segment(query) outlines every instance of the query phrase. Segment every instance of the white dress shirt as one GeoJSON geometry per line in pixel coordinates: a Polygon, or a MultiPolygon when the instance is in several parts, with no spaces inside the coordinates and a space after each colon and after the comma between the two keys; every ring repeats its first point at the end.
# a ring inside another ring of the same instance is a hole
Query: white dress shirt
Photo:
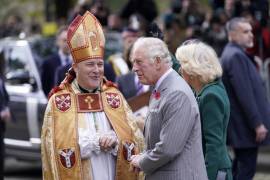
{"type": "Polygon", "coordinates": [[[171,68],[167,70],[159,79],[155,85],[154,90],[157,90],[160,85],[165,78],[169,75],[169,73],[173,71],[173,69],[171,68]]]}

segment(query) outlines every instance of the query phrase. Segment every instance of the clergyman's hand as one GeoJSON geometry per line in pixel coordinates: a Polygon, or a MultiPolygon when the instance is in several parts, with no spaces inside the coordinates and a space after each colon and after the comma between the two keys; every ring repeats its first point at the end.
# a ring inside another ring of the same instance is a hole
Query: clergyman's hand
{"type": "Polygon", "coordinates": [[[268,132],[268,131],[262,123],[261,125],[257,126],[255,130],[256,132],[256,142],[260,143],[261,142],[265,139],[268,132]]]}
{"type": "Polygon", "coordinates": [[[118,141],[117,142],[117,137],[112,135],[106,135],[106,134],[102,136],[99,139],[99,141],[100,149],[107,152],[108,151],[109,151],[116,146],[118,141]]]}

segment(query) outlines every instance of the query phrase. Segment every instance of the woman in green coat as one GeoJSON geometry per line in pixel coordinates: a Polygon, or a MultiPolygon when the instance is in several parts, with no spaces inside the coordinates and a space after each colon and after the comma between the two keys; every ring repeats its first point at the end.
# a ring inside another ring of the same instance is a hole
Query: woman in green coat
{"type": "Polygon", "coordinates": [[[222,69],[215,52],[211,47],[199,41],[189,40],[179,47],[176,52],[176,58],[181,61],[181,66],[180,70],[183,77],[190,86],[194,89],[200,110],[202,129],[202,141],[207,172],[209,180],[232,180],[231,161],[227,150],[226,141],[228,121],[229,121],[230,109],[229,100],[226,91],[220,78],[222,74],[222,69]]]}

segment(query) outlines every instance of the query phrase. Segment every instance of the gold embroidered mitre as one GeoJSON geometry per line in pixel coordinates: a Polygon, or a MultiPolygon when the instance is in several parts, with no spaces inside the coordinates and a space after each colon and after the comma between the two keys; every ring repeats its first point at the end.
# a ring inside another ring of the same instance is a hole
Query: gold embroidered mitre
{"type": "Polygon", "coordinates": [[[94,59],[99,58],[103,59],[105,42],[105,38],[103,32],[102,27],[99,22],[94,15],[92,15],[89,11],[85,11],[87,12],[82,16],[79,15],[73,20],[68,29],[67,39],[69,47],[71,51],[73,58],[74,63],[78,63],[85,60],[90,59],[94,59]]]}

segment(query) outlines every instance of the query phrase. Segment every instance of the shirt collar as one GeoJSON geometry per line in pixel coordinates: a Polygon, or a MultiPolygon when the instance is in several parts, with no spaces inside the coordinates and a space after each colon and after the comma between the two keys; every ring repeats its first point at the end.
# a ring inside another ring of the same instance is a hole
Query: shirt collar
{"type": "Polygon", "coordinates": [[[96,92],[100,91],[100,87],[98,87],[92,90],[88,90],[82,87],[78,84],[77,80],[73,80],[75,81],[75,86],[79,91],[81,93],[98,93],[96,92]]]}
{"type": "Polygon", "coordinates": [[[173,69],[171,68],[167,70],[159,79],[155,85],[155,88],[153,89],[157,90],[160,85],[163,81],[169,74],[169,73],[173,71],[173,69]]]}

